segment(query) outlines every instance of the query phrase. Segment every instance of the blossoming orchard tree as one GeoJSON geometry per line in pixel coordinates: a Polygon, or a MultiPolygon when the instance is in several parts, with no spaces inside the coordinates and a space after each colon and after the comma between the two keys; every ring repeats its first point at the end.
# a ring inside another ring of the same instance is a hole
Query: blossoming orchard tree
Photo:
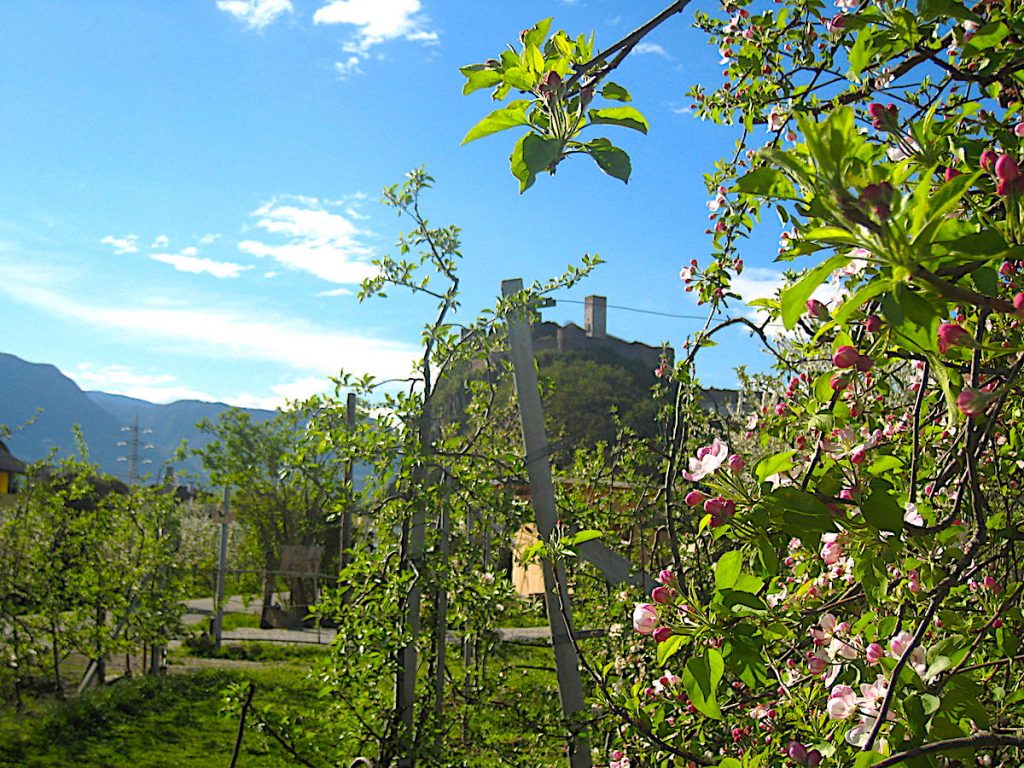
{"type": "MultiPolygon", "coordinates": [[[[1022,401],[1024,260],[1021,88],[1024,84],[1024,6],[1016,0],[968,3],[957,0],[839,0],[829,9],[820,0],[728,1],[697,12],[697,23],[720,49],[725,78],[718,88],[692,88],[696,114],[742,130],[739,151],[709,173],[710,259],[685,265],[681,278],[708,308],[708,322],[671,374],[681,384],[663,468],[671,557],[653,594],[632,613],[647,653],[596,670],[599,709],[615,715],[608,765],[835,766],[1024,765],[1024,674],[1021,557],[1022,401]],[[776,355],[781,384],[743,426],[702,446],[688,424],[698,352],[722,327],[745,322],[776,355]],[[772,299],[752,302],[766,312],[764,324],[723,318],[748,235],[774,210],[785,228],[779,259],[792,264],[792,280],[772,299]],[[786,327],[781,340],[766,336],[768,321],[786,327]]],[[[603,172],[625,181],[631,172],[629,157],[605,138],[583,138],[586,126],[647,130],[647,121],[610,75],[643,37],[684,10],[683,0],[599,54],[590,39],[552,31],[549,19],[521,33],[519,45],[464,71],[467,93],[490,87],[496,100],[515,98],[477,123],[466,140],[517,129],[510,168],[524,191],[571,154],[589,154],[603,172]]]]}

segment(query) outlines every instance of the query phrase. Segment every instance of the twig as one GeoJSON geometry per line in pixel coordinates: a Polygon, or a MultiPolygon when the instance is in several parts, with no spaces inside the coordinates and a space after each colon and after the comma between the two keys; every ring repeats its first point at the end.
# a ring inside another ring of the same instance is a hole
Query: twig
{"type": "Polygon", "coordinates": [[[922,745],[900,752],[873,764],[870,768],[887,768],[898,765],[912,758],[930,754],[964,748],[976,749],[986,747],[1005,746],[1024,747],[1024,737],[986,732],[979,732],[969,736],[954,738],[922,745]]]}
{"type": "Polygon", "coordinates": [[[229,768],[235,768],[240,752],[244,735],[246,718],[252,703],[256,687],[255,682],[250,682],[247,694],[241,710],[238,729],[229,768]]]}

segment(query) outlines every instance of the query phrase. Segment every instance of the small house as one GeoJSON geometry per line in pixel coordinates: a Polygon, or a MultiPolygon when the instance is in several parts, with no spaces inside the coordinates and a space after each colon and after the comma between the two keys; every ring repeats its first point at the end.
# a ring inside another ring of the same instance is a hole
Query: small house
{"type": "Polygon", "coordinates": [[[14,493],[16,489],[16,476],[26,473],[26,465],[11,454],[5,443],[0,440],[0,496],[14,493]]]}

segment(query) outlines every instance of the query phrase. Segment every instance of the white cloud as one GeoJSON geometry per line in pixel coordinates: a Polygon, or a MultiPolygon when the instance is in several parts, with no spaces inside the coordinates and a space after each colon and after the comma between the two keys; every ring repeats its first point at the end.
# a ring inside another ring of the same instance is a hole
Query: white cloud
{"type": "Polygon", "coordinates": [[[241,241],[237,246],[241,252],[258,257],[269,257],[288,268],[307,272],[329,282],[340,284],[356,284],[375,273],[375,268],[368,263],[375,251],[362,241],[370,233],[357,227],[349,217],[335,210],[330,204],[312,198],[290,197],[276,199],[258,208],[252,215],[256,220],[253,226],[284,242],[269,243],[253,239],[241,241]]]}
{"type": "MultiPolygon", "coordinates": [[[[768,268],[755,268],[747,267],[741,275],[733,277],[731,282],[732,290],[741,296],[744,302],[748,303],[756,299],[775,297],[785,282],[782,272],[768,268]]],[[[817,288],[811,296],[834,308],[838,303],[839,295],[834,285],[828,281],[817,288]]],[[[745,307],[746,316],[758,322],[762,322],[768,317],[764,309],[745,307]]],[[[774,336],[782,333],[782,326],[771,326],[768,330],[774,336]]]]}
{"type": "Polygon", "coordinates": [[[640,42],[633,48],[632,52],[639,55],[652,54],[667,58],[671,58],[664,48],[656,44],[648,42],[640,42]]]}
{"type": "Polygon", "coordinates": [[[179,254],[153,254],[149,257],[155,261],[172,265],[177,271],[195,274],[201,274],[206,273],[218,278],[237,278],[244,271],[253,267],[232,262],[223,262],[195,256],[196,248],[184,248],[179,254]]]}
{"type": "Polygon", "coordinates": [[[344,79],[353,74],[362,74],[362,70],[360,64],[362,60],[357,55],[351,55],[343,62],[335,62],[334,68],[340,79],[344,79]]]}
{"type": "Polygon", "coordinates": [[[273,22],[284,13],[290,13],[294,10],[291,0],[218,0],[216,4],[217,8],[228,13],[251,29],[261,30],[273,22]]]}
{"type": "Polygon", "coordinates": [[[221,233],[208,233],[199,237],[197,241],[202,246],[207,246],[211,245],[215,242],[221,237],[221,233]]]}
{"type": "Polygon", "coordinates": [[[419,0],[331,0],[314,12],[313,20],[315,24],[336,25],[346,25],[354,28],[352,37],[342,47],[349,55],[346,60],[337,62],[334,68],[341,78],[360,73],[360,64],[369,54],[371,48],[385,42],[398,39],[429,44],[439,43],[439,33],[426,27],[427,19],[420,13],[422,4],[419,0]]]}
{"type": "Polygon", "coordinates": [[[315,295],[318,297],[332,297],[349,296],[353,295],[353,291],[346,288],[340,288],[319,292],[315,295]]]}
{"type": "Polygon", "coordinates": [[[297,318],[247,310],[216,309],[156,301],[134,304],[84,300],[71,284],[62,291],[54,290],[55,281],[39,279],[45,274],[17,273],[4,266],[5,281],[0,281],[0,292],[49,315],[97,330],[144,341],[150,347],[160,343],[164,348],[185,350],[189,353],[221,359],[253,360],[281,364],[303,372],[325,376],[336,375],[342,369],[357,375],[368,373],[384,379],[407,377],[418,351],[416,345],[327,328],[297,318]]]}
{"type": "Polygon", "coordinates": [[[156,237],[150,247],[154,249],[165,249],[169,246],[170,242],[169,238],[165,235],[161,234],[156,237]]]}
{"type": "Polygon", "coordinates": [[[131,234],[121,238],[108,235],[101,239],[102,244],[110,245],[113,249],[116,255],[133,254],[138,252],[138,236],[131,234]]]}
{"type": "Polygon", "coordinates": [[[284,407],[289,401],[309,399],[312,395],[327,393],[333,391],[334,387],[333,383],[326,377],[306,377],[294,382],[272,386],[271,391],[275,394],[268,396],[260,396],[247,393],[243,393],[225,398],[227,404],[243,408],[256,408],[270,410],[284,407]]]}
{"type": "Polygon", "coordinates": [[[188,399],[210,401],[216,399],[207,392],[182,385],[173,375],[164,373],[137,373],[129,366],[117,364],[98,366],[88,363],[82,363],[73,371],[66,373],[84,389],[95,390],[136,398],[156,403],[167,403],[188,399]]]}

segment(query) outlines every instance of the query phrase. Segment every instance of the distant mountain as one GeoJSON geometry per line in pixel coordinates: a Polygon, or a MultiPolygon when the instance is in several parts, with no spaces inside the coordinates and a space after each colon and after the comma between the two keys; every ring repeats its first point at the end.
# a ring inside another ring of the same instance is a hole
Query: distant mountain
{"type": "MultiPolygon", "coordinates": [[[[6,442],[14,455],[27,462],[43,458],[56,448],[58,458],[78,454],[73,426],[80,427],[91,460],[107,473],[128,479],[133,443],[137,442],[138,474],[159,476],[183,440],[193,447],[201,447],[210,441],[194,427],[203,418],[213,419],[230,407],[225,404],[187,400],[164,405],[133,398],[101,392],[84,392],[69,378],[52,365],[27,362],[13,355],[0,353],[0,422],[15,430],[35,418],[31,425],[14,433],[6,442]]],[[[173,464],[176,473],[203,474],[198,459],[190,458],[173,464]]],[[[244,409],[256,420],[266,420],[275,416],[272,410],[244,409]]]]}

